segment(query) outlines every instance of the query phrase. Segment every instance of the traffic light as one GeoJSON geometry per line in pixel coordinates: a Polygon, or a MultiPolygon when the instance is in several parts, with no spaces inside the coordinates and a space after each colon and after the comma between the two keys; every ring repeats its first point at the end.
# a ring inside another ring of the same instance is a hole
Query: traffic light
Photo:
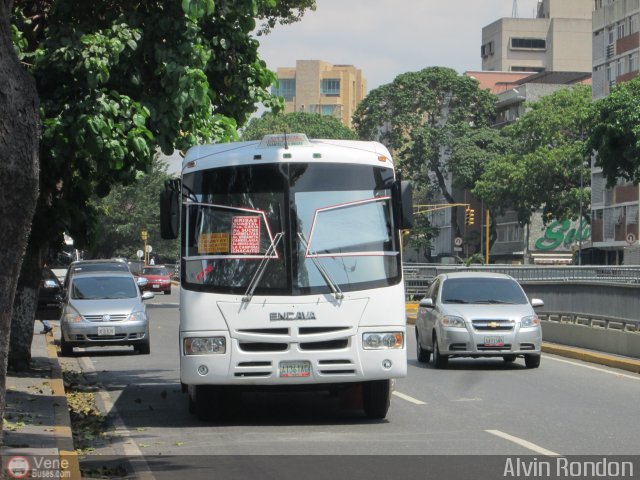
{"type": "Polygon", "coordinates": [[[474,209],[467,207],[465,210],[465,224],[468,225],[473,225],[474,223],[474,209]]]}

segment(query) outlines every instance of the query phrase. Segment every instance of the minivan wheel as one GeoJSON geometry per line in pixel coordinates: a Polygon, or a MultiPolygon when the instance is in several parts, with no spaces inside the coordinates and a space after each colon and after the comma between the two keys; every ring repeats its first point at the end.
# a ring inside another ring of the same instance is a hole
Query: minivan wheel
{"type": "Polygon", "coordinates": [[[424,363],[428,363],[430,359],[431,352],[423,349],[421,345],[419,333],[417,328],[415,329],[416,341],[416,350],[417,358],[418,362],[424,363]]]}
{"type": "Polygon", "coordinates": [[[60,342],[61,352],[61,356],[67,357],[73,355],[73,346],[66,341],[64,337],[64,334],[61,334],[60,342]]]}
{"type": "Polygon", "coordinates": [[[391,389],[391,380],[377,380],[373,381],[364,382],[362,386],[363,402],[363,407],[367,417],[377,419],[382,419],[386,417],[390,405],[391,389]]]}
{"type": "Polygon", "coordinates": [[[148,337],[140,343],[134,345],[134,349],[137,353],[142,354],[150,354],[150,341],[148,337]]]}
{"type": "Polygon", "coordinates": [[[537,354],[528,354],[526,355],[525,356],[525,364],[527,368],[538,368],[540,364],[541,359],[541,355],[537,354]]]}
{"type": "Polygon", "coordinates": [[[440,354],[438,343],[437,336],[434,331],[433,336],[433,360],[435,368],[442,369],[447,367],[448,361],[448,356],[440,354]]]}

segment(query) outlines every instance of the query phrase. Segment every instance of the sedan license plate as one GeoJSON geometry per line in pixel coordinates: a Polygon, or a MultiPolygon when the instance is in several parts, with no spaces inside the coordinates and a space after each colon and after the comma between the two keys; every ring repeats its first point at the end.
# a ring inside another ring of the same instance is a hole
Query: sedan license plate
{"type": "Polygon", "coordinates": [[[311,365],[309,361],[282,361],[279,365],[279,377],[309,377],[311,372],[311,365]]]}
{"type": "Polygon", "coordinates": [[[98,327],[98,336],[111,336],[115,335],[115,327],[98,327]]]}
{"type": "Polygon", "coordinates": [[[504,337],[502,336],[488,336],[484,337],[484,345],[487,346],[503,346],[504,344],[504,337]]]}
{"type": "Polygon", "coordinates": [[[159,285],[157,284],[152,285],[153,288],[159,288],[159,285]]]}

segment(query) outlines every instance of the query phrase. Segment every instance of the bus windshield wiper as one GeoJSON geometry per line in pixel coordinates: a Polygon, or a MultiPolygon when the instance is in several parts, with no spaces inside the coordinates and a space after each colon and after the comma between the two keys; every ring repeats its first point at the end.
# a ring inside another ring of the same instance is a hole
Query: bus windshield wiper
{"type": "Polygon", "coordinates": [[[274,239],[270,246],[266,252],[253,276],[245,293],[242,298],[242,302],[249,303],[254,293],[255,289],[259,283],[265,270],[273,255],[280,241],[284,234],[284,231],[276,234],[274,239]]]}
{"type": "MultiPolygon", "coordinates": [[[[315,256],[310,256],[311,259],[319,271],[325,282],[331,289],[336,299],[339,300],[344,298],[344,295],[338,285],[333,279],[328,272],[315,256]]],[[[306,250],[310,250],[308,244],[303,234],[298,232],[298,235],[306,250]]],[[[310,254],[314,254],[315,252],[309,251],[310,254]]]]}

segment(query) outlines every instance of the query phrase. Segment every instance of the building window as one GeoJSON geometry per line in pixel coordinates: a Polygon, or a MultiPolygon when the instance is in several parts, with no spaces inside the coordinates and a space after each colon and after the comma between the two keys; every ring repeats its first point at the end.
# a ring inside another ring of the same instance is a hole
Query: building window
{"type": "Polygon", "coordinates": [[[608,30],[608,44],[613,44],[616,40],[615,33],[615,29],[612,27],[611,26],[608,30]]]}
{"type": "Polygon", "coordinates": [[[546,48],[546,39],[528,38],[511,38],[511,48],[514,49],[538,49],[538,50],[546,48]]]}
{"type": "Polygon", "coordinates": [[[516,223],[514,224],[506,224],[498,225],[496,230],[497,232],[497,237],[496,242],[504,243],[507,242],[516,242],[520,240],[520,226],[516,223]]]}
{"type": "Polygon", "coordinates": [[[639,67],[638,60],[638,54],[637,52],[632,54],[629,57],[629,72],[633,72],[638,71],[638,65],[639,67]]]}
{"type": "Polygon", "coordinates": [[[595,9],[597,10],[602,8],[602,0],[595,0],[595,9]]]}
{"type": "Polygon", "coordinates": [[[624,37],[625,35],[625,33],[624,22],[619,22],[617,25],[617,38],[619,39],[624,37]]]}
{"type": "Polygon", "coordinates": [[[625,72],[624,65],[624,60],[622,57],[617,63],[617,77],[623,76],[625,72]]]}
{"type": "Polygon", "coordinates": [[[322,79],[321,84],[321,95],[330,96],[340,96],[340,79],[322,79]]]}
{"type": "Polygon", "coordinates": [[[278,79],[278,87],[272,90],[272,93],[277,96],[281,96],[284,97],[285,101],[292,101],[295,96],[296,80],[294,79],[278,79]]]}
{"type": "Polygon", "coordinates": [[[491,41],[481,46],[481,55],[483,58],[494,54],[494,43],[495,42],[491,41]]]}
{"type": "Polygon", "coordinates": [[[638,32],[639,30],[639,14],[635,14],[630,17],[629,18],[629,34],[633,34],[638,32]]]}
{"type": "Polygon", "coordinates": [[[516,72],[534,72],[539,73],[545,71],[545,67],[520,66],[512,66],[509,71],[516,72]]]}

